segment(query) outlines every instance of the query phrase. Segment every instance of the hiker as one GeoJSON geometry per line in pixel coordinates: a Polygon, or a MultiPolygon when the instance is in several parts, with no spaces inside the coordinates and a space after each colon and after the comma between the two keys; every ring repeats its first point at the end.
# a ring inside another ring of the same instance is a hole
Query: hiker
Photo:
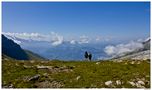
{"type": "Polygon", "coordinates": [[[86,61],[87,59],[88,61],[88,52],[86,51],[84,55],[86,61]]]}
{"type": "Polygon", "coordinates": [[[90,62],[92,58],[92,54],[90,52],[88,55],[89,60],[90,62]]]}

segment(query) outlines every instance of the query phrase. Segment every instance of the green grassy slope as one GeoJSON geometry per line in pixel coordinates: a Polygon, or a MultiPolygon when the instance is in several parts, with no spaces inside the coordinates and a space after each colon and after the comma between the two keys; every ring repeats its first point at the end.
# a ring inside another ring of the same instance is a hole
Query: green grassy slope
{"type": "Polygon", "coordinates": [[[37,54],[32,52],[28,50],[24,50],[25,52],[28,56],[29,60],[46,60],[46,59],[37,54]]]}
{"type": "Polygon", "coordinates": [[[5,88],[11,87],[16,88],[141,88],[145,87],[146,88],[150,88],[150,65],[149,61],[136,61],[126,60],[121,62],[105,61],[96,62],[78,61],[37,61],[39,60],[31,61],[27,61],[7,60],[2,60],[2,87],[5,88]],[[137,82],[139,81],[143,81],[145,85],[137,85],[138,83],[137,82]],[[106,85],[107,80],[112,82],[112,84],[108,85],[106,85]],[[132,85],[128,82],[132,82],[136,85],[132,85]],[[119,81],[121,84],[116,83],[119,81]]]}

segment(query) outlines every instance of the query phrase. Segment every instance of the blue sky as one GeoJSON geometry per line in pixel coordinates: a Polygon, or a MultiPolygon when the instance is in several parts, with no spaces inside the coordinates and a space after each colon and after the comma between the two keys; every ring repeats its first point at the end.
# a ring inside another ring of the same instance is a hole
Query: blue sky
{"type": "Polygon", "coordinates": [[[150,34],[150,3],[148,2],[19,2],[3,2],[2,5],[2,31],[5,32],[16,32],[20,33],[25,32],[29,33],[34,32],[46,34],[52,32],[52,31],[64,36],[65,38],[78,37],[84,35],[91,37],[99,36],[106,37],[114,37],[124,39],[130,39],[148,37],[150,34]]]}

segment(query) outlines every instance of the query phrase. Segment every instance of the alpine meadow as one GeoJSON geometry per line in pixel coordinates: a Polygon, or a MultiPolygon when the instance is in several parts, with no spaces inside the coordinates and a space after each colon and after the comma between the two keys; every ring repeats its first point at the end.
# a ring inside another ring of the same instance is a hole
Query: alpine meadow
{"type": "Polygon", "coordinates": [[[16,1],[8,2],[2,1],[2,32],[1,36],[2,40],[2,75],[2,88],[7,89],[14,88],[12,89],[21,88],[54,88],[75,88],[79,89],[83,88],[114,88],[135,88],[150,89],[151,85],[150,80],[150,62],[151,64],[150,51],[151,40],[150,33],[150,1],[130,2],[105,2],[99,1],[93,2],[74,2],[70,1],[62,2],[53,2],[49,1],[45,2],[20,2],[16,1]]]}

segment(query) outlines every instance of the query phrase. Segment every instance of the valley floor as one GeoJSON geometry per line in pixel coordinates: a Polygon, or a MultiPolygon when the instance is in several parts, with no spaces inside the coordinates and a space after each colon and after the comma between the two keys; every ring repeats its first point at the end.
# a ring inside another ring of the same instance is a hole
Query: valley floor
{"type": "Polygon", "coordinates": [[[150,88],[150,62],[149,60],[139,61],[126,60],[120,61],[100,61],[96,62],[78,61],[60,61],[56,60],[50,61],[35,61],[37,60],[26,61],[8,60],[7,58],[3,58],[2,63],[2,88],[150,88]]]}

